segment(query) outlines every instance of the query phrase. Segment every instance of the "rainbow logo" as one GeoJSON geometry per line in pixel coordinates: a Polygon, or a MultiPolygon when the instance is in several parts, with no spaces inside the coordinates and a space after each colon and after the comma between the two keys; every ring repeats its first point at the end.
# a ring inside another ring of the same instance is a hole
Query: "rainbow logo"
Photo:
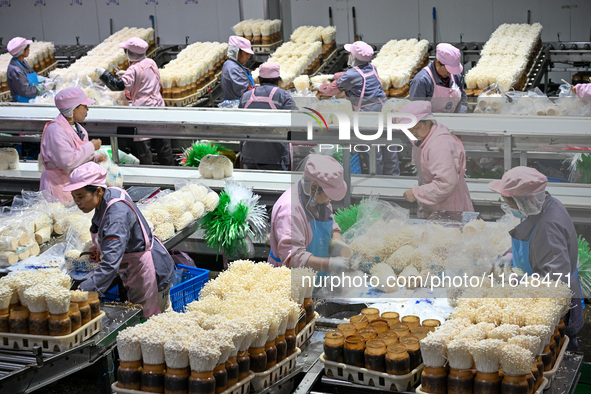
{"type": "Polygon", "coordinates": [[[312,114],[307,112],[303,112],[312,118],[317,122],[320,127],[321,131],[323,130],[322,122],[328,132],[328,127],[326,122],[323,116],[317,111],[313,109],[308,107],[304,107],[304,109],[306,109],[314,113],[312,114]]]}

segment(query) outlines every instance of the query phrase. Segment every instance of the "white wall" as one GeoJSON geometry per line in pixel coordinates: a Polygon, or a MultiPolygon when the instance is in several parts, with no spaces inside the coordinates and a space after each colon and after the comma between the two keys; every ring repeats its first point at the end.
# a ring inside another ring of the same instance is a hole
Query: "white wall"
{"type": "MultiPolygon", "coordinates": [[[[526,22],[527,10],[531,10],[532,22],[540,22],[544,26],[542,39],[555,41],[559,32],[562,40],[590,41],[591,1],[587,0],[244,0],[244,17],[263,17],[268,1],[272,10],[281,7],[287,34],[302,25],[329,25],[328,7],[332,7],[334,22],[337,27],[337,42],[344,43],[353,40],[353,25],[350,8],[355,5],[359,32],[367,42],[379,44],[393,38],[421,37],[433,41],[432,8],[436,6],[438,24],[437,35],[438,41],[458,41],[462,32],[464,41],[485,41],[498,25],[505,22],[526,22]]],[[[11,0],[12,7],[0,7],[0,34],[5,45],[13,36],[35,37],[39,40],[53,41],[57,44],[73,44],[78,35],[82,44],[97,44],[110,34],[109,21],[112,17],[115,32],[125,26],[150,27],[149,15],[155,15],[157,32],[163,44],[183,44],[187,35],[190,42],[210,40],[225,41],[232,32],[231,27],[240,20],[239,0],[199,0],[197,4],[185,4],[185,0],[158,0],[158,4],[146,5],[145,0],[119,0],[120,5],[107,5],[107,0],[83,0],[81,5],[70,6],[70,0],[46,0],[46,6],[35,7],[33,0],[11,0]]]]}

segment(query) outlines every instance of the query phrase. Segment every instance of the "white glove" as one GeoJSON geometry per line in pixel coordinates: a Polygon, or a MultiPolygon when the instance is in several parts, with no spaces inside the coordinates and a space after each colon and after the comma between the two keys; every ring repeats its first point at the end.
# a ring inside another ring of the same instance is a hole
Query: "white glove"
{"type": "Polygon", "coordinates": [[[116,71],[118,72],[116,73],[118,77],[124,76],[123,75],[127,72],[124,70],[118,70],[120,71],[116,71]]]}
{"type": "Polygon", "coordinates": [[[100,75],[101,77],[106,70],[105,69],[100,67],[96,67],[95,70],[96,75],[100,77],[100,75]]]}
{"type": "Polygon", "coordinates": [[[40,83],[40,84],[35,85],[35,87],[37,90],[37,95],[39,96],[43,95],[46,91],[46,89],[45,85],[40,83]]]}
{"type": "Polygon", "coordinates": [[[38,80],[39,83],[43,83],[47,78],[43,76],[39,75],[37,76],[38,80]]]}
{"type": "Polygon", "coordinates": [[[338,273],[346,271],[348,271],[350,267],[349,260],[349,259],[340,256],[338,257],[330,257],[329,260],[329,264],[328,271],[332,273],[338,273]]]}
{"type": "Polygon", "coordinates": [[[319,82],[315,82],[313,83],[312,84],[312,89],[316,91],[318,91],[320,87],[323,84],[319,82]]]}

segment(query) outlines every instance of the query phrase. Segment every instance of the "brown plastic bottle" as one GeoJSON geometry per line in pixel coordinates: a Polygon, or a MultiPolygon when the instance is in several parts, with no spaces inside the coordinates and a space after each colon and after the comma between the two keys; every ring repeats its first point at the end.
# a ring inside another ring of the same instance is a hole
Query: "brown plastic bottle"
{"type": "Polygon", "coordinates": [[[142,363],[141,359],[136,361],[120,361],[119,367],[117,373],[117,377],[118,381],[117,386],[124,389],[135,390],[141,390],[141,381],[142,363]]]}
{"type": "Polygon", "coordinates": [[[9,321],[9,309],[3,309],[5,310],[0,310],[0,332],[9,332],[10,328],[9,321]]]}
{"type": "Polygon", "coordinates": [[[239,374],[238,375],[238,379],[241,380],[245,379],[249,374],[250,368],[250,358],[248,350],[244,351],[239,351],[237,354],[236,362],[237,360],[239,374]]]}
{"type": "Polygon", "coordinates": [[[386,345],[384,341],[379,339],[375,339],[366,342],[365,353],[364,351],[365,364],[365,368],[371,370],[381,372],[385,372],[386,368],[385,362],[386,362],[385,355],[386,357],[386,345]]]}
{"type": "Polygon", "coordinates": [[[99,315],[100,313],[100,301],[97,292],[88,292],[88,303],[90,307],[91,313],[91,319],[93,319],[99,315]]]}
{"type": "Polygon", "coordinates": [[[296,329],[296,334],[298,334],[303,331],[307,323],[306,322],[306,315],[304,306],[302,304],[301,309],[300,316],[296,329]]]}
{"type": "Polygon", "coordinates": [[[214,368],[213,373],[216,384],[215,392],[218,394],[222,392],[227,388],[228,380],[228,376],[227,371],[225,366],[225,362],[220,364],[219,364],[214,368]]]}
{"type": "Polygon", "coordinates": [[[345,363],[357,367],[364,367],[365,361],[364,359],[365,341],[364,337],[361,335],[354,335],[346,338],[343,352],[345,363]]]}
{"type": "Polygon", "coordinates": [[[425,366],[421,375],[421,381],[422,391],[433,394],[447,394],[447,372],[445,367],[429,367],[425,366]]]}
{"type": "Polygon", "coordinates": [[[49,328],[48,324],[49,318],[49,313],[46,311],[42,312],[30,312],[28,322],[29,334],[34,335],[41,335],[45,336],[49,335],[49,328]]]}
{"type": "Polygon", "coordinates": [[[275,345],[275,340],[271,340],[273,341],[269,341],[265,344],[266,360],[266,370],[267,370],[273,367],[277,364],[277,349],[275,345]]]}
{"type": "Polygon", "coordinates": [[[552,368],[552,353],[548,344],[544,348],[541,358],[544,366],[544,371],[550,371],[552,368]]]}
{"type": "Polygon", "coordinates": [[[67,335],[71,333],[71,321],[68,312],[61,314],[51,314],[48,321],[49,335],[52,336],[62,336],[67,335]]]}
{"type": "Polygon", "coordinates": [[[393,375],[405,375],[411,372],[410,365],[410,357],[405,346],[401,344],[393,344],[388,346],[387,347],[387,352],[385,357],[386,367],[386,373],[393,375]]]}
{"type": "Polygon", "coordinates": [[[472,370],[461,370],[453,368],[450,368],[447,383],[447,390],[448,394],[473,394],[473,386],[474,376],[472,370]]]}
{"type": "Polygon", "coordinates": [[[391,331],[387,331],[378,334],[378,339],[380,339],[384,341],[387,347],[388,346],[392,344],[398,343],[398,337],[395,332],[391,331]]]}
{"type": "Polygon", "coordinates": [[[187,393],[188,389],[188,381],[190,374],[190,370],[189,367],[180,369],[167,368],[164,378],[164,394],[182,394],[187,393]]]}
{"type": "Polygon", "coordinates": [[[9,316],[9,333],[28,334],[29,330],[28,327],[28,323],[29,311],[27,307],[21,306],[15,306],[10,309],[9,316]]]}
{"type": "Polygon", "coordinates": [[[370,323],[370,327],[374,328],[378,334],[382,332],[390,331],[389,330],[389,325],[387,321],[382,319],[376,319],[370,323]]]}
{"type": "Polygon", "coordinates": [[[393,331],[398,335],[399,339],[410,334],[409,328],[407,324],[401,323],[399,324],[397,324],[392,327],[392,331],[393,331]]]}
{"type": "Polygon", "coordinates": [[[419,317],[414,315],[409,315],[402,317],[401,322],[402,324],[406,324],[408,326],[409,330],[416,327],[420,327],[421,326],[419,317]]]}
{"type": "Polygon", "coordinates": [[[428,328],[424,327],[415,327],[410,330],[410,334],[416,336],[419,341],[423,339],[427,336],[430,331],[428,328]]]}
{"type": "Polygon", "coordinates": [[[249,349],[250,365],[250,369],[254,372],[265,372],[267,365],[267,354],[263,345],[259,347],[252,347],[249,349]]]}
{"type": "Polygon", "coordinates": [[[420,349],[420,345],[417,338],[409,335],[398,339],[401,344],[405,345],[410,358],[410,369],[411,371],[418,367],[422,362],[422,357],[420,349]]]}
{"type": "Polygon", "coordinates": [[[295,329],[288,329],[285,334],[285,338],[287,347],[287,356],[289,356],[294,353],[295,353],[296,350],[297,338],[295,331],[295,329]]]}
{"type": "Polygon", "coordinates": [[[143,364],[141,376],[141,391],[149,392],[154,393],[164,393],[165,364],[143,364]]]}
{"type": "Polygon", "coordinates": [[[326,359],[330,361],[342,363],[344,359],[343,354],[345,341],[345,337],[341,332],[337,331],[332,331],[325,334],[324,348],[324,352],[326,359]]]}
{"type": "Polygon", "coordinates": [[[357,331],[358,330],[368,327],[369,323],[367,316],[363,315],[355,315],[357,316],[352,316],[350,319],[350,323],[354,325],[357,331]]]}
{"type": "Polygon", "coordinates": [[[306,324],[313,320],[314,316],[314,303],[312,299],[313,298],[304,298],[304,306],[306,317],[306,324]]]}
{"type": "Polygon", "coordinates": [[[282,334],[277,336],[275,340],[275,346],[277,350],[277,363],[278,363],[284,360],[287,356],[287,344],[285,336],[285,334],[282,334]]]}
{"type": "Polygon", "coordinates": [[[486,373],[477,371],[474,381],[474,393],[479,394],[501,394],[501,377],[498,372],[486,373]]]}
{"type": "Polygon", "coordinates": [[[231,357],[226,361],[225,365],[227,373],[227,388],[229,388],[239,382],[239,368],[236,357],[231,357]]]}
{"type": "Polygon", "coordinates": [[[189,380],[189,394],[215,394],[216,382],[212,371],[202,372],[191,371],[191,374],[189,380]]]}
{"type": "Polygon", "coordinates": [[[379,319],[380,314],[379,313],[379,309],[375,308],[365,308],[361,310],[361,315],[365,315],[370,323],[375,320],[379,319]]]}
{"type": "Polygon", "coordinates": [[[86,301],[76,302],[78,304],[81,315],[81,321],[82,325],[86,324],[87,323],[91,320],[91,309],[87,299],[86,301]]]}
{"type": "Polygon", "coordinates": [[[337,331],[342,332],[345,338],[348,336],[355,335],[357,332],[357,330],[353,324],[349,323],[342,323],[337,326],[337,331]]]}
{"type": "Polygon", "coordinates": [[[358,330],[357,334],[363,336],[366,342],[377,338],[377,332],[375,328],[369,327],[367,327],[360,330],[358,330]]]}
{"type": "Polygon", "coordinates": [[[72,332],[74,332],[81,327],[81,315],[80,313],[78,304],[74,303],[71,303],[70,306],[68,313],[69,316],[71,321],[71,326],[72,332]]]}
{"type": "Polygon", "coordinates": [[[396,312],[385,312],[381,314],[381,319],[385,320],[388,322],[390,329],[393,325],[398,324],[400,323],[399,314],[396,312]]]}
{"type": "Polygon", "coordinates": [[[529,390],[529,386],[527,380],[526,375],[512,375],[504,374],[503,379],[501,385],[501,392],[504,394],[528,394],[529,390]]]}
{"type": "Polygon", "coordinates": [[[428,331],[434,332],[436,328],[440,326],[440,321],[436,319],[427,319],[422,322],[422,326],[430,330],[428,331]]]}

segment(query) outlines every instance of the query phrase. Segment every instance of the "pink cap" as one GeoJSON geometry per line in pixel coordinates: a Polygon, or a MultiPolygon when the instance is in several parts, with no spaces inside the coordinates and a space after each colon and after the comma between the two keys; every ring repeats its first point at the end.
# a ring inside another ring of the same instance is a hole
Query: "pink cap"
{"type": "Polygon", "coordinates": [[[106,180],[107,172],[105,168],[93,162],[87,162],[72,171],[69,178],[71,182],[62,188],[64,192],[70,192],[84,187],[88,185],[101,186],[106,187],[106,180]]]}
{"type": "Polygon", "coordinates": [[[237,36],[230,36],[229,38],[228,45],[237,47],[245,52],[250,54],[254,54],[254,53],[251,48],[251,44],[250,41],[243,37],[237,36]]]}
{"type": "Polygon", "coordinates": [[[535,169],[523,166],[518,166],[506,172],[503,176],[501,180],[496,180],[489,183],[488,185],[490,189],[506,197],[516,197],[535,194],[544,191],[548,181],[546,176],[545,176],[535,169]]]}
{"type": "Polygon", "coordinates": [[[463,67],[461,63],[461,54],[459,50],[455,47],[449,44],[445,43],[439,43],[436,48],[436,59],[440,61],[440,63],[444,65],[448,72],[453,75],[461,74],[463,70],[463,67]]]}
{"type": "MultiPolygon", "coordinates": [[[[410,114],[414,115],[416,117],[417,121],[421,121],[432,113],[431,101],[411,101],[403,106],[400,111],[401,113],[410,114]]],[[[402,122],[399,120],[404,119],[409,119],[407,118],[398,118],[398,123],[409,123],[408,121],[402,122]]]]}
{"type": "Polygon", "coordinates": [[[332,156],[317,154],[309,155],[304,171],[304,177],[318,184],[329,198],[336,201],[340,200],[345,196],[347,189],[347,185],[343,178],[343,168],[332,156]]]}
{"type": "Polygon", "coordinates": [[[78,87],[69,87],[58,92],[55,97],[55,104],[58,109],[66,109],[79,106],[80,105],[88,105],[93,104],[95,100],[88,98],[82,89],[78,87]]]}
{"type": "Polygon", "coordinates": [[[278,63],[272,62],[264,62],[259,68],[259,76],[263,78],[271,79],[280,77],[280,66],[278,63]]]}
{"type": "Polygon", "coordinates": [[[121,48],[129,50],[131,52],[138,54],[142,54],[146,53],[149,44],[140,38],[136,37],[131,37],[124,43],[118,44],[121,48]]]}
{"type": "Polygon", "coordinates": [[[26,46],[32,44],[33,41],[25,39],[26,38],[20,37],[15,37],[8,42],[7,49],[9,53],[13,56],[17,56],[20,52],[26,48],[26,46]]]}
{"type": "Polygon", "coordinates": [[[357,41],[352,44],[345,44],[343,48],[349,52],[357,59],[363,61],[370,61],[374,55],[374,51],[372,47],[368,44],[362,41],[357,41]]]}

